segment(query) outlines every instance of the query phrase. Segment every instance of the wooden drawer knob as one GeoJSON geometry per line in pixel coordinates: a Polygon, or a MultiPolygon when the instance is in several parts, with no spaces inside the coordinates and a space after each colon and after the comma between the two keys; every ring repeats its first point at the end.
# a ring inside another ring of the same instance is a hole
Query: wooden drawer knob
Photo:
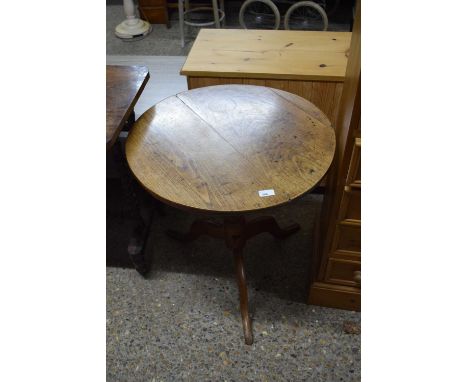
{"type": "Polygon", "coordinates": [[[360,286],[361,284],[361,272],[359,271],[355,271],[353,274],[353,278],[354,282],[360,286]]]}

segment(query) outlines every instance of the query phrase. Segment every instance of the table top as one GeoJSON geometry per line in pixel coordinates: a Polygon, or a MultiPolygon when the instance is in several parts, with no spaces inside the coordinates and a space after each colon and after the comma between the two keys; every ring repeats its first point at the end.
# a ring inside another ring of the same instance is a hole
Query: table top
{"type": "Polygon", "coordinates": [[[106,65],[106,146],[108,150],[113,145],[126,121],[128,119],[150,76],[147,68],[143,66],[120,66],[106,65]]]}
{"type": "Polygon", "coordinates": [[[257,30],[201,29],[182,69],[180,74],[188,76],[262,78],[344,82],[347,62],[347,51],[350,45],[351,32],[325,32],[274,30],[257,30]]]}
{"type": "Polygon", "coordinates": [[[192,210],[226,213],[238,213],[259,210],[286,203],[306,193],[319,183],[328,170],[335,152],[335,134],[327,117],[310,102],[296,95],[284,91],[266,87],[246,85],[218,85],[190,90],[165,99],[144,113],[134,125],[126,143],[126,154],[130,169],[143,187],[155,197],[171,205],[192,210]],[[274,196],[261,196],[272,192],[267,190],[274,190],[274,196]]]}

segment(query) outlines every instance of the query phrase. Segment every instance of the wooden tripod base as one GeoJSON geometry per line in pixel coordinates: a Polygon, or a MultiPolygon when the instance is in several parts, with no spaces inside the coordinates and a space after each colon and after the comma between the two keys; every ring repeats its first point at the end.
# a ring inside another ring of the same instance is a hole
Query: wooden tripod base
{"type": "Polygon", "coordinates": [[[203,235],[224,239],[228,248],[232,249],[235,262],[240,301],[240,308],[245,341],[247,345],[253,344],[253,337],[251,321],[248,310],[248,296],[242,251],[248,239],[263,232],[268,232],[276,238],[285,238],[300,230],[300,225],[294,224],[282,229],[273,217],[260,217],[247,222],[244,216],[237,216],[235,217],[229,217],[224,219],[224,224],[217,224],[203,220],[195,220],[188,233],[181,233],[172,230],[166,231],[169,236],[179,241],[186,242],[192,241],[203,235]]]}

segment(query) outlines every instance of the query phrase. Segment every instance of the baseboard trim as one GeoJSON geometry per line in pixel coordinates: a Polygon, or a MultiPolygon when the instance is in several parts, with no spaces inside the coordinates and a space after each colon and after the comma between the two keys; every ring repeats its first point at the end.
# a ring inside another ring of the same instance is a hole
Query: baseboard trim
{"type": "Polygon", "coordinates": [[[309,293],[308,304],[355,311],[361,311],[361,302],[360,289],[321,282],[314,282],[310,289],[309,293]]]}

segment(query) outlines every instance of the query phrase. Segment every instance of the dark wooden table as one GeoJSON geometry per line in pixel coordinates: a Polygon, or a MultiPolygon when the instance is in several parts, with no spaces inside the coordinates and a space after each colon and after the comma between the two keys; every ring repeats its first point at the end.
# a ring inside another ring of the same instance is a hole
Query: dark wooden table
{"type": "MultiPolygon", "coordinates": [[[[152,214],[151,209],[144,209],[138,198],[138,186],[134,182],[130,173],[120,144],[115,144],[124,126],[130,127],[134,121],[134,107],[150,77],[148,69],[143,66],[117,66],[107,65],[106,71],[106,150],[112,155],[114,164],[119,172],[119,182],[123,197],[121,204],[131,209],[126,219],[136,223],[132,235],[128,238],[129,242],[126,254],[130,259],[136,270],[143,275],[148,271],[149,266],[144,257],[144,247],[152,214]]],[[[118,257],[116,253],[111,253],[107,258],[118,257]]]]}
{"type": "Polygon", "coordinates": [[[123,127],[133,112],[134,107],[150,77],[148,69],[143,66],[120,66],[106,65],[106,146],[108,151],[111,148],[117,139],[123,127]]]}
{"type": "Polygon", "coordinates": [[[167,98],[145,112],[134,125],[126,143],[126,154],[130,169],[143,187],[156,198],[178,208],[201,212],[218,213],[223,219],[223,225],[203,220],[196,220],[188,233],[169,232],[172,237],[184,241],[191,241],[202,235],[223,239],[228,247],[233,250],[240,296],[240,306],[245,340],[246,344],[252,344],[253,340],[242,251],[248,239],[263,232],[267,232],[278,238],[285,238],[300,229],[297,224],[281,229],[274,218],[270,216],[246,220],[247,213],[266,209],[290,202],[314,188],[326,174],[332,162],[335,150],[335,133],[325,114],[307,100],[284,91],[260,86],[238,85],[221,85],[195,89],[167,98]]]}

